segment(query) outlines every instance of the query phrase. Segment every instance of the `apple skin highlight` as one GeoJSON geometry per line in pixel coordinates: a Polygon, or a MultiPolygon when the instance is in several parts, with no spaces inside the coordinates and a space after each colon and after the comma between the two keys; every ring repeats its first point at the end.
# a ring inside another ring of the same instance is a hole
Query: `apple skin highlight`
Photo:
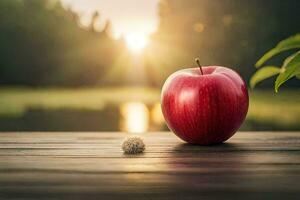
{"type": "Polygon", "coordinates": [[[234,71],[228,68],[219,66],[208,66],[202,68],[203,75],[198,68],[183,69],[172,74],[166,81],[162,89],[161,100],[162,111],[168,127],[180,138],[185,141],[192,144],[206,145],[210,145],[224,142],[234,135],[243,122],[247,114],[249,103],[249,99],[247,87],[242,78],[234,71]]]}

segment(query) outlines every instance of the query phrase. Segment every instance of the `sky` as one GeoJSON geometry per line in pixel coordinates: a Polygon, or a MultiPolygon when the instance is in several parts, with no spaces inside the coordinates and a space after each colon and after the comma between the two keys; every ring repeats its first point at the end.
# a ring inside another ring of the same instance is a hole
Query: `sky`
{"type": "Polygon", "coordinates": [[[113,33],[116,38],[120,37],[121,35],[126,36],[134,34],[143,35],[148,35],[155,31],[157,27],[158,22],[157,9],[157,5],[159,0],[61,0],[64,6],[67,7],[69,4],[73,10],[82,14],[82,23],[88,22],[90,14],[96,10],[100,11],[101,18],[101,22],[104,23],[108,19],[112,22],[113,33]]]}

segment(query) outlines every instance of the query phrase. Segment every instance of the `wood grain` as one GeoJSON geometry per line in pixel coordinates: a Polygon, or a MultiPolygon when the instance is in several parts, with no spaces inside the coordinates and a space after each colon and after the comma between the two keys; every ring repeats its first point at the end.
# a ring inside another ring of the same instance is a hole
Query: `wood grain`
{"type": "Polygon", "coordinates": [[[121,149],[121,144],[125,137],[131,135],[126,133],[74,132],[29,132],[9,133],[0,133],[0,199],[7,199],[300,199],[300,132],[240,132],[224,144],[204,147],[187,145],[168,132],[148,133],[140,135],[146,143],[146,152],[139,155],[124,155],[121,149]]]}

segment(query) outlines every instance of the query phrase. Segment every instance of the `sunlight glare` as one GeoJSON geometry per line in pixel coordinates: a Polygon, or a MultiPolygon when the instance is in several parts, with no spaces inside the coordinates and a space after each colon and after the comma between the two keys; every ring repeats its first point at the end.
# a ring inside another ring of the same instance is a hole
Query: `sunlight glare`
{"type": "Polygon", "coordinates": [[[126,44],[129,49],[130,50],[135,53],[139,53],[148,43],[148,39],[146,35],[145,34],[135,33],[133,34],[129,34],[125,36],[125,38],[126,44]]]}
{"type": "Polygon", "coordinates": [[[164,123],[164,119],[161,108],[161,104],[158,102],[154,104],[151,110],[151,120],[152,120],[154,124],[159,125],[165,124],[164,123]]]}
{"type": "Polygon", "coordinates": [[[122,104],[120,109],[122,117],[123,117],[123,122],[121,125],[121,130],[124,131],[134,133],[142,133],[147,131],[148,130],[149,120],[149,111],[146,105],[140,102],[127,102],[129,103],[122,104]]]}

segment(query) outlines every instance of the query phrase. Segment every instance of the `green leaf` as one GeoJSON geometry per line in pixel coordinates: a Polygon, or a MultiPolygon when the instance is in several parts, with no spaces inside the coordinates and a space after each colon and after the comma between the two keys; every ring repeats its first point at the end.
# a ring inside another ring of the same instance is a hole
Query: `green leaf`
{"type": "Polygon", "coordinates": [[[298,70],[297,74],[294,76],[298,79],[300,79],[300,70],[298,70]]]}
{"type": "Polygon", "coordinates": [[[279,87],[285,82],[294,76],[299,75],[300,63],[300,51],[299,51],[295,54],[291,56],[293,57],[288,57],[284,63],[283,67],[284,71],[280,73],[275,82],[275,91],[278,92],[279,87]]]}
{"type": "Polygon", "coordinates": [[[266,53],[263,57],[259,59],[255,65],[256,67],[260,67],[261,66],[268,60],[272,57],[284,51],[293,49],[298,48],[300,48],[300,34],[297,34],[297,35],[290,37],[280,42],[277,46],[266,53]]]}
{"type": "Polygon", "coordinates": [[[284,61],[282,67],[285,68],[290,61],[299,53],[297,52],[287,57],[284,61]]]}
{"type": "Polygon", "coordinates": [[[300,79],[300,67],[298,67],[296,73],[295,77],[298,79],[300,79]]]}
{"type": "Polygon", "coordinates": [[[281,69],[277,67],[273,66],[268,66],[264,67],[258,70],[252,77],[250,81],[250,85],[252,89],[256,86],[255,85],[263,80],[271,77],[277,74],[279,74],[281,69]]]}

